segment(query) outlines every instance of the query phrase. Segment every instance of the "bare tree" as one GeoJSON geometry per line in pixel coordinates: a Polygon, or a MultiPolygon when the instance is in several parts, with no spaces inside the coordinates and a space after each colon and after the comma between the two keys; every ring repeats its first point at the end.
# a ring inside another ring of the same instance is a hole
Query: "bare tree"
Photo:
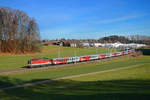
{"type": "Polygon", "coordinates": [[[23,12],[19,10],[16,10],[8,8],[0,7],[0,40],[0,52],[8,52],[19,53],[32,52],[39,51],[39,47],[40,35],[39,30],[37,24],[34,19],[29,18],[26,13],[23,12]]]}
{"type": "Polygon", "coordinates": [[[138,35],[130,35],[129,38],[130,41],[136,43],[145,44],[150,45],[150,36],[138,35]]]}

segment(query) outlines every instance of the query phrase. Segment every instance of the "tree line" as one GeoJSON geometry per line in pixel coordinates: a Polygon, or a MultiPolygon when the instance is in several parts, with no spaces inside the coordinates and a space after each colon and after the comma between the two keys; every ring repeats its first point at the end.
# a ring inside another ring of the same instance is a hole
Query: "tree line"
{"type": "Polygon", "coordinates": [[[40,36],[40,32],[39,31],[38,26],[34,19],[29,17],[25,12],[19,10],[15,10],[10,8],[2,7],[0,7],[0,52],[18,53],[33,52],[39,51],[40,36]]]}
{"type": "Polygon", "coordinates": [[[102,43],[113,43],[117,42],[126,43],[132,43],[145,44],[150,45],[150,36],[138,35],[131,35],[126,37],[124,36],[111,35],[113,36],[104,37],[99,39],[98,41],[102,43]]]}

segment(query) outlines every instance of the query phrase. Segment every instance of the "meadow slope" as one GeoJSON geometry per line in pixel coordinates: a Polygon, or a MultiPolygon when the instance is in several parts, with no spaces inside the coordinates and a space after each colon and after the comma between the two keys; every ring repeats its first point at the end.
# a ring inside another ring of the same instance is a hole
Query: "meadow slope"
{"type": "Polygon", "coordinates": [[[76,48],[66,47],[50,46],[43,46],[41,47],[41,51],[40,53],[28,54],[12,55],[14,54],[0,54],[0,71],[15,69],[23,67],[27,65],[27,61],[30,59],[35,58],[58,58],[58,56],[61,57],[66,57],[75,56],[76,53],[76,56],[79,56],[93,54],[99,54],[109,52],[114,52],[118,50],[114,49],[109,50],[106,48],[101,48],[103,47],[97,48],[76,48]],[[58,53],[60,50],[60,56],[58,53]]]}

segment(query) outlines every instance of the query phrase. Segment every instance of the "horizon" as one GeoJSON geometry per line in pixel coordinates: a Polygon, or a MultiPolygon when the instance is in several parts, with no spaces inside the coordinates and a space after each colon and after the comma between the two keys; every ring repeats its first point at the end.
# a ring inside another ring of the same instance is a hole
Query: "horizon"
{"type": "Polygon", "coordinates": [[[102,37],[113,35],[129,36],[130,35],[143,35],[150,36],[150,6],[149,8],[150,1],[148,0],[125,0],[127,1],[119,0],[114,1],[112,0],[97,0],[93,1],[89,0],[84,1],[78,0],[55,0],[57,1],[47,0],[44,1],[40,0],[36,1],[34,0],[30,0],[30,2],[26,0],[14,0],[8,1],[10,0],[6,0],[4,1],[0,1],[0,6],[5,7],[16,9],[18,9],[26,13],[30,17],[35,19],[38,24],[42,39],[59,39],[63,38],[70,39],[89,39],[87,38],[96,39],[102,37]]]}

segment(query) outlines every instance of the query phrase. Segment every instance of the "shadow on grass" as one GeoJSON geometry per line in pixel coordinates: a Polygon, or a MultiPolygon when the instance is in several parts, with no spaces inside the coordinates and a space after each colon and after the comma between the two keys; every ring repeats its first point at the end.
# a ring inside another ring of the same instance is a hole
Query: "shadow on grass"
{"type": "MultiPolygon", "coordinates": [[[[0,92],[0,100],[6,100],[4,99],[11,100],[150,100],[150,80],[121,80],[101,81],[88,81],[90,82],[84,81],[62,80],[63,81],[57,81],[44,84],[36,85],[29,87],[20,88],[7,90],[3,91],[0,92]]],[[[8,85],[12,85],[26,83],[24,82],[16,79],[14,80],[10,80],[9,78],[0,76],[0,85],[6,86],[8,85]]],[[[34,81],[41,81],[39,80],[31,80],[34,81]]]]}

